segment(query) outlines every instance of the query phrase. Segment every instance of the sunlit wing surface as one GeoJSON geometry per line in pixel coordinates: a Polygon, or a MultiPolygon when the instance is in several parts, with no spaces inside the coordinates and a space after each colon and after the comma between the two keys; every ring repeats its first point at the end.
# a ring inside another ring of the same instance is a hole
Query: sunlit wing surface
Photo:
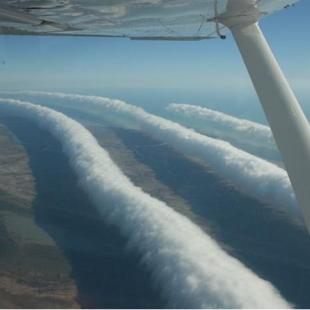
{"type": "MultiPolygon", "coordinates": [[[[225,13],[230,1],[239,1],[237,0],[196,0],[192,1],[184,0],[0,0],[0,33],[5,34],[78,35],[85,36],[106,36],[127,37],[135,39],[182,40],[198,40],[219,37],[227,32],[225,27],[216,23],[217,16],[225,13]]],[[[253,2],[256,3],[257,11],[261,16],[269,14],[293,4],[297,0],[249,0],[249,8],[253,8],[253,2]]],[[[245,8],[242,14],[252,14],[252,10],[245,8]]]]}

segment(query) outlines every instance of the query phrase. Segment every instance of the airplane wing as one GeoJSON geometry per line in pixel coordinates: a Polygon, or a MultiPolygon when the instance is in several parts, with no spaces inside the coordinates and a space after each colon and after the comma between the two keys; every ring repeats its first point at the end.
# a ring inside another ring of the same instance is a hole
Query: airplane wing
{"type": "MultiPolygon", "coordinates": [[[[229,2],[238,0],[197,0],[193,1],[183,0],[1,0],[0,7],[0,34],[33,35],[59,35],[82,36],[125,37],[134,39],[175,40],[197,40],[221,37],[228,31],[225,26],[217,23],[217,17],[225,13],[229,2]]],[[[255,2],[259,15],[264,16],[291,5],[297,0],[248,0],[250,9],[255,2]]],[[[241,14],[253,14],[245,7],[241,14]]]]}

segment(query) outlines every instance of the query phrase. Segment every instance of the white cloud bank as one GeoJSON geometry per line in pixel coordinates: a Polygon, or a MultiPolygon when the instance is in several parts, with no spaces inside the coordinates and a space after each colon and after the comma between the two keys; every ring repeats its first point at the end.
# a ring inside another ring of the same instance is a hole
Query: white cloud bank
{"type": "Polygon", "coordinates": [[[84,110],[95,110],[105,114],[117,112],[120,118],[122,117],[129,118],[139,125],[147,132],[158,139],[171,145],[186,155],[198,157],[206,162],[220,175],[245,192],[261,201],[268,203],[289,214],[295,223],[300,223],[301,213],[297,205],[296,199],[287,174],[285,170],[265,160],[241,150],[224,141],[205,136],[169,120],[148,113],[141,108],[126,103],[122,101],[96,96],[89,96],[49,92],[33,92],[27,91],[14,94],[32,96],[44,102],[44,99],[60,99],[62,103],[86,108],[84,110]]]}
{"type": "Polygon", "coordinates": [[[252,121],[231,116],[227,114],[199,106],[187,104],[182,104],[172,103],[168,105],[167,110],[177,115],[184,116],[193,120],[201,120],[207,122],[213,122],[229,131],[233,131],[235,134],[240,135],[248,139],[251,139],[263,141],[266,143],[274,143],[272,133],[269,127],[252,121]]]}
{"type": "MultiPolygon", "coordinates": [[[[179,214],[162,202],[145,193],[128,179],[114,163],[107,152],[99,146],[94,137],[82,125],[60,113],[42,106],[16,100],[0,99],[0,107],[14,109],[18,113],[34,121],[54,135],[61,142],[63,149],[77,173],[81,184],[88,193],[103,216],[108,220],[119,227],[132,246],[139,251],[144,261],[162,288],[172,307],[206,308],[210,307],[229,308],[289,308],[290,306],[273,287],[270,283],[261,279],[237,260],[226,253],[207,235],[199,228],[185,217],[179,214]]],[[[119,103],[121,108],[132,108],[113,100],[113,106],[119,103]]]]}

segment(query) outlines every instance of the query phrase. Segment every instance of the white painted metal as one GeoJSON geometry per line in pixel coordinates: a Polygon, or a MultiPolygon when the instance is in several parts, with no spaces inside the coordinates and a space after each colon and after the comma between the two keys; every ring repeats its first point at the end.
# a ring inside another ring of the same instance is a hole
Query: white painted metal
{"type": "Polygon", "coordinates": [[[14,34],[33,35],[33,34],[97,36],[112,37],[110,36],[137,38],[172,40],[198,38],[197,39],[222,37],[228,32],[224,26],[218,27],[217,17],[224,14],[232,20],[241,18],[244,19],[251,18],[254,5],[258,14],[262,17],[295,3],[298,0],[196,0],[192,1],[178,0],[116,0],[112,1],[102,0],[6,0],[0,0],[0,34],[14,34]],[[225,14],[228,8],[229,14],[225,14]],[[236,10],[231,10],[232,6],[236,10]],[[237,12],[239,7],[241,11],[237,12]]]}
{"type": "Polygon", "coordinates": [[[241,53],[272,130],[274,137],[282,156],[299,204],[302,209],[308,230],[310,231],[310,126],[299,104],[277,62],[266,40],[257,23],[249,25],[230,28],[233,34],[241,53]]]}

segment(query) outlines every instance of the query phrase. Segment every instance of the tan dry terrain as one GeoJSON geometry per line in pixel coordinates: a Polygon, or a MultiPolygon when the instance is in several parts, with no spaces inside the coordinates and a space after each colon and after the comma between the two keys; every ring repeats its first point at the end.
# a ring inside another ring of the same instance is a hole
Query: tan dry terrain
{"type": "Polygon", "coordinates": [[[13,135],[4,125],[0,124],[0,243],[0,308],[48,308],[79,307],[76,301],[77,295],[77,290],[71,275],[71,269],[64,256],[47,233],[36,224],[34,216],[33,204],[36,196],[35,182],[28,164],[28,158],[24,148],[13,135]]]}

